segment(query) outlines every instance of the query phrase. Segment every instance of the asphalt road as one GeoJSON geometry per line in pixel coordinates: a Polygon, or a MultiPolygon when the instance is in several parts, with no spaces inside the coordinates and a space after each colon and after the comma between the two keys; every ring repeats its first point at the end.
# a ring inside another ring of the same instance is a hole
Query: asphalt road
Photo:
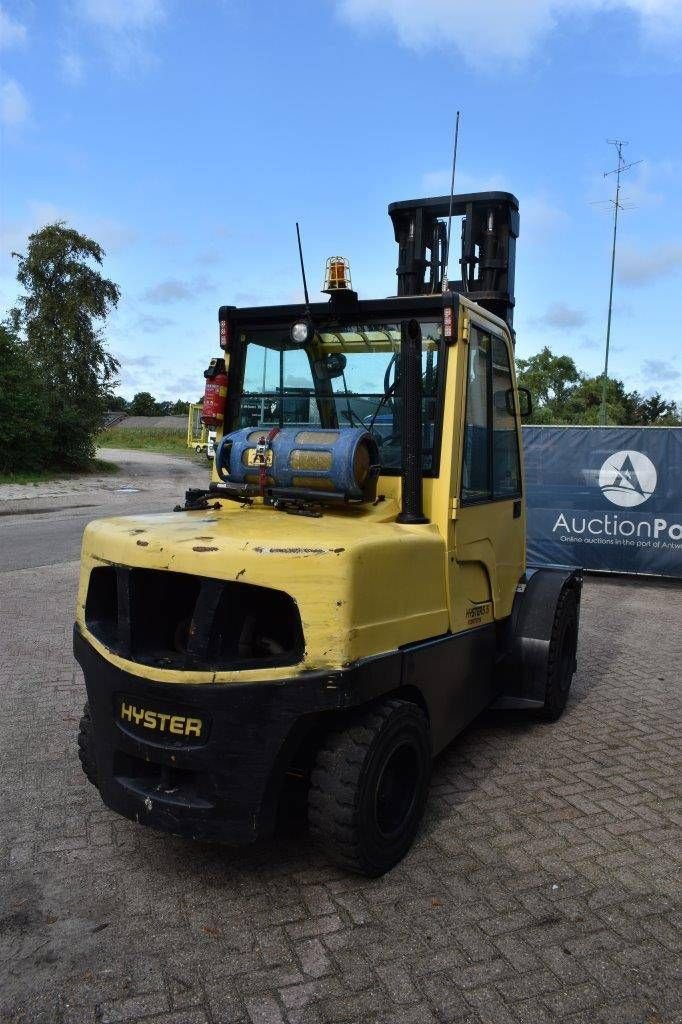
{"type": "Polygon", "coordinates": [[[37,485],[0,485],[0,572],[70,562],[79,559],[83,529],[91,519],[137,513],[168,511],[181,502],[188,487],[205,485],[208,477],[204,464],[193,460],[143,451],[103,449],[98,452],[99,458],[116,463],[121,468],[116,475],[56,481],[37,485]]]}

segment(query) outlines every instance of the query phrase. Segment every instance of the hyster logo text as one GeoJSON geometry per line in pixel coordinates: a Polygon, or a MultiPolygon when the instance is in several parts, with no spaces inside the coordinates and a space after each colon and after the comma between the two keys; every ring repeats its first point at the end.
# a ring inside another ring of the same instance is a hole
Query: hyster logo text
{"type": "Polygon", "coordinates": [[[180,715],[173,715],[136,707],[123,701],[120,710],[121,719],[144,728],[161,732],[168,732],[174,735],[200,737],[202,728],[202,721],[197,718],[193,718],[180,715]]]}
{"type": "Polygon", "coordinates": [[[643,453],[633,450],[623,450],[615,453],[604,461],[599,474],[599,485],[604,496],[612,503],[621,507],[632,508],[645,502],[654,492],[657,481],[657,471],[651,460],[643,453]]]}

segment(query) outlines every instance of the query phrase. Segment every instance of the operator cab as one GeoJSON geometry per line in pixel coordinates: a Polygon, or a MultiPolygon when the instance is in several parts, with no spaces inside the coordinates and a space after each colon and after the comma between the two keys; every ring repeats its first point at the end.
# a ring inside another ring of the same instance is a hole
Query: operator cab
{"type": "MultiPolygon", "coordinates": [[[[468,297],[512,328],[515,243],[518,232],[518,201],[508,193],[486,193],[395,203],[389,207],[399,251],[398,295],[384,300],[360,300],[352,288],[348,262],[339,256],[328,259],[323,290],[330,296],[329,303],[237,309],[225,306],[219,310],[221,346],[229,358],[229,380],[223,428],[225,443],[218,445],[213,488],[254,487],[261,480],[260,495],[271,499],[278,479],[268,476],[269,494],[263,494],[263,474],[230,471],[232,435],[252,428],[252,452],[243,455],[252,468],[270,458],[268,437],[295,426],[310,445],[315,445],[315,431],[365,432],[376,448],[374,474],[385,478],[405,473],[405,452],[418,453],[418,479],[412,474],[412,491],[423,478],[437,475],[444,411],[446,350],[457,338],[460,294],[468,297]],[[450,211],[462,220],[461,277],[448,281],[445,218],[450,211]],[[419,326],[419,373],[414,366],[409,387],[403,380],[403,341],[408,322],[419,326]],[[263,443],[258,447],[257,431],[263,431],[263,443]]],[[[301,488],[312,479],[298,476],[301,488]]],[[[503,357],[509,375],[509,352],[503,357]]],[[[403,491],[411,486],[403,479],[403,491]]]]}

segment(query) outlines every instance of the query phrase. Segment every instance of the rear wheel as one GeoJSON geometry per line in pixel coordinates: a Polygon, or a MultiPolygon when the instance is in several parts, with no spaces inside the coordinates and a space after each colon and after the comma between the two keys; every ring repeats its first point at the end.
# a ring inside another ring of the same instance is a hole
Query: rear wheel
{"type": "Polygon", "coordinates": [[[309,822],[313,837],[331,859],[348,870],[374,877],[384,874],[403,857],[413,842],[427,799],[431,767],[431,747],[428,721],[420,708],[406,701],[389,698],[360,714],[350,726],[329,735],[318,752],[312,774],[309,801],[309,822]]]}
{"type": "Polygon", "coordinates": [[[80,761],[84,772],[89,781],[97,787],[97,770],[94,752],[94,742],[92,721],[88,702],[86,703],[83,710],[83,714],[80,721],[78,733],[78,752],[80,761]]]}
{"type": "Polygon", "coordinates": [[[550,642],[545,702],[538,715],[548,721],[556,721],[565,709],[573,676],[576,669],[576,657],[578,634],[578,617],[579,597],[575,588],[568,587],[562,593],[557,604],[550,642]]]}

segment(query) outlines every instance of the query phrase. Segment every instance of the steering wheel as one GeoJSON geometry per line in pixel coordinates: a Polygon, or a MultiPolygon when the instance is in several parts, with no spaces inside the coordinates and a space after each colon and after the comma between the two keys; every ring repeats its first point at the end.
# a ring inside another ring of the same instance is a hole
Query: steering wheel
{"type": "Polygon", "coordinates": [[[390,390],[391,394],[395,391],[398,381],[398,377],[396,372],[394,381],[392,387],[390,384],[390,380],[391,370],[395,368],[397,370],[397,353],[393,353],[385,371],[384,378],[384,393],[387,394],[390,390]]]}

